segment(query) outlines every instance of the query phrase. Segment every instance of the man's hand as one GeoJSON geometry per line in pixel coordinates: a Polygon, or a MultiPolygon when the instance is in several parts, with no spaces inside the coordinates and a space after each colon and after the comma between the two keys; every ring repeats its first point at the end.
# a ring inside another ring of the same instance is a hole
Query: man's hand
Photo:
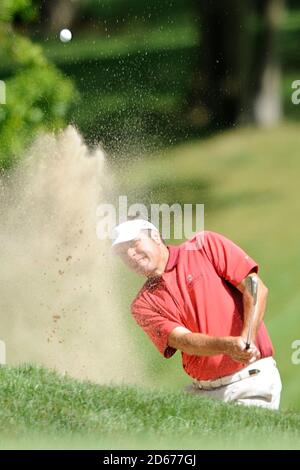
{"type": "Polygon", "coordinates": [[[240,336],[236,337],[232,336],[226,337],[226,346],[225,353],[229,355],[233,359],[238,362],[245,364],[249,364],[259,359],[260,357],[260,353],[255,345],[256,344],[251,343],[250,348],[246,350],[246,340],[240,336]]]}

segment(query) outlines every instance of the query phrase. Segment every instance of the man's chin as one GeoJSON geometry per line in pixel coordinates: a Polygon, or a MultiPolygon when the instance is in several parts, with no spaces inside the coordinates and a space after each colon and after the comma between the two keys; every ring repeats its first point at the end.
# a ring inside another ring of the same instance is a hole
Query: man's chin
{"type": "Polygon", "coordinates": [[[136,270],[137,274],[147,277],[151,277],[149,276],[154,275],[153,268],[152,270],[151,266],[143,266],[136,270]]]}

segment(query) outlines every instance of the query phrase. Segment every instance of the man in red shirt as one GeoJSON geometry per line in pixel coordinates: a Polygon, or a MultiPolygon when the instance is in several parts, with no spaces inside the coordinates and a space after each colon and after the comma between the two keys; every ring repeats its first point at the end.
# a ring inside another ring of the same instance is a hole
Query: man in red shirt
{"type": "Polygon", "coordinates": [[[146,276],[147,280],[132,303],[132,315],[163,356],[169,359],[177,349],[181,351],[183,368],[194,381],[187,391],[228,401],[277,409],[280,401],[281,381],[273,356],[273,347],[263,321],[267,298],[268,290],[257,274],[259,267],[242,249],[220,234],[209,231],[200,232],[194,237],[177,246],[165,245],[156,227],[148,221],[138,219],[125,222],[115,227],[113,249],[130,269],[141,275],[146,276]],[[247,279],[249,275],[257,277],[258,291],[255,317],[253,318],[253,298],[247,287],[247,279]],[[250,348],[246,347],[246,340],[252,320],[250,348]]]}

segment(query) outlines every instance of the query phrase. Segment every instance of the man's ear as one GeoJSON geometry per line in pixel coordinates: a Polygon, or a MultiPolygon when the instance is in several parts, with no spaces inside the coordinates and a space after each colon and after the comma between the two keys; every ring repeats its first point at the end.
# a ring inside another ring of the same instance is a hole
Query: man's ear
{"type": "Polygon", "coordinates": [[[161,245],[163,243],[160,235],[158,231],[152,229],[151,232],[151,238],[159,245],[161,245]]]}

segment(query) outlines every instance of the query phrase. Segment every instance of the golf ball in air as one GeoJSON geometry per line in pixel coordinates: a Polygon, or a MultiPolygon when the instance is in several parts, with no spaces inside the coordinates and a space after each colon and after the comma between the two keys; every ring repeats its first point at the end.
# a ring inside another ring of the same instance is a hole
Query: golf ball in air
{"type": "Polygon", "coordinates": [[[70,30],[68,29],[62,29],[60,32],[60,40],[65,43],[70,41],[72,38],[72,34],[70,30]]]}

